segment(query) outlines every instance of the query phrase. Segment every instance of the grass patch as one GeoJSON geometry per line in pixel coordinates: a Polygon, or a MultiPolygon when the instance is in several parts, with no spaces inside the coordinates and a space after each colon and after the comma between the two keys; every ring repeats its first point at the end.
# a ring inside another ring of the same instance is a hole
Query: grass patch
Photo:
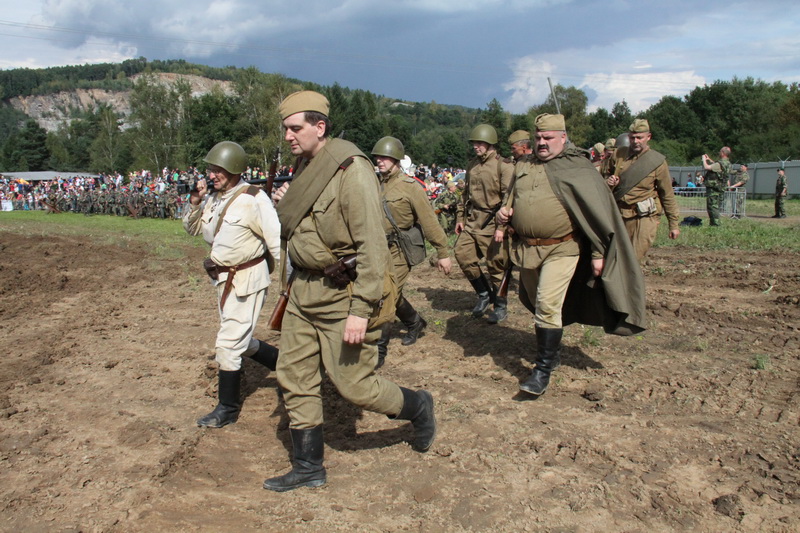
{"type": "Polygon", "coordinates": [[[0,232],[47,236],[51,235],[66,236],[80,235],[93,238],[100,243],[127,247],[132,242],[147,244],[161,258],[170,258],[181,257],[178,248],[189,246],[207,246],[202,238],[189,236],[183,228],[180,220],[164,219],[136,219],[104,215],[87,216],[73,213],[47,214],[42,211],[14,211],[0,213],[0,232]]]}
{"type": "MultiPolygon", "coordinates": [[[[668,225],[664,217],[659,227],[654,247],[675,247],[684,246],[709,250],[720,250],[732,248],[750,251],[763,251],[800,252],[800,233],[797,225],[781,223],[768,218],[745,218],[737,221],[724,216],[719,227],[710,227],[706,217],[702,215],[703,225],[699,227],[680,226],[681,234],[677,240],[668,240],[668,225]]],[[[772,200],[753,200],[748,202],[748,213],[766,211],[763,216],[772,216],[772,200]]],[[[787,201],[787,214],[791,203],[793,212],[800,213],[800,201],[787,201]]],[[[681,218],[690,215],[682,213],[681,218]]]]}
{"type": "Polygon", "coordinates": [[[754,356],[752,363],[751,368],[757,370],[767,370],[770,365],[770,359],[769,355],[765,354],[758,354],[754,356]]]}

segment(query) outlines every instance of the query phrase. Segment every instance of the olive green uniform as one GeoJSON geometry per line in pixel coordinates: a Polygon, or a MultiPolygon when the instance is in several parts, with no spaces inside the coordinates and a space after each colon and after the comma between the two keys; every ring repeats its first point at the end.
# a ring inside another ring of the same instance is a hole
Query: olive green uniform
{"type": "MultiPolygon", "coordinates": [[[[618,206],[637,258],[641,261],[655,240],[662,213],[666,215],[670,230],[678,230],[680,212],[672,187],[668,164],[665,160],[616,201],[618,206]]],[[[650,148],[632,156],[626,146],[618,150],[615,165],[617,175],[621,174],[638,161],[650,148]]]]}
{"type": "Polygon", "coordinates": [[[464,191],[457,209],[457,223],[463,223],[464,227],[455,244],[455,258],[468,280],[475,280],[481,276],[480,259],[485,258],[491,282],[496,286],[500,285],[508,262],[506,246],[493,240],[496,224],[494,217],[497,208],[505,197],[513,178],[514,168],[510,161],[499,156],[495,150],[489,150],[481,157],[476,157],[470,162],[466,174],[464,191]],[[488,218],[488,223],[481,229],[488,218]]]}
{"type": "Polygon", "coordinates": [[[786,218],[785,203],[785,198],[788,192],[787,180],[785,174],[781,175],[779,174],[776,181],[775,200],[774,208],[775,212],[774,218],[786,218]]]}
{"type": "MultiPolygon", "coordinates": [[[[446,235],[438,222],[425,193],[416,180],[407,176],[397,169],[388,176],[382,178],[383,186],[383,197],[396,224],[402,230],[408,229],[418,222],[422,227],[425,237],[435,248],[439,259],[449,257],[446,235]]],[[[387,217],[383,216],[383,227],[386,234],[390,237],[390,247],[395,277],[398,288],[398,304],[402,296],[402,290],[410,270],[409,266],[399,246],[391,239],[394,229],[387,217]]]]}
{"type": "MultiPolygon", "coordinates": [[[[321,385],[323,369],[343,397],[360,407],[392,416],[398,415],[403,407],[403,394],[397,385],[375,374],[379,329],[368,330],[364,343],[353,345],[342,342],[347,315],[369,318],[381,297],[389,259],[388,247],[382,223],[384,216],[381,206],[379,185],[372,166],[365,158],[357,156],[347,168],[339,167],[312,207],[293,232],[288,242],[288,254],[297,272],[292,288],[283,323],[280,355],[277,364],[277,371],[292,429],[310,429],[323,424],[321,385]],[[338,258],[353,253],[357,254],[357,279],[344,289],[338,289],[320,272],[338,258]]],[[[331,138],[323,149],[335,154],[360,153],[352,143],[331,138]]],[[[298,167],[295,178],[304,172],[316,172],[305,159],[298,167]]],[[[320,175],[314,179],[328,179],[320,175]]]]}
{"type": "Polygon", "coordinates": [[[719,225],[721,208],[725,190],[729,184],[728,182],[731,169],[731,163],[726,157],[717,162],[712,163],[710,169],[706,171],[704,179],[704,184],[706,188],[707,206],[707,210],[710,225],[715,226],[719,225]]]}

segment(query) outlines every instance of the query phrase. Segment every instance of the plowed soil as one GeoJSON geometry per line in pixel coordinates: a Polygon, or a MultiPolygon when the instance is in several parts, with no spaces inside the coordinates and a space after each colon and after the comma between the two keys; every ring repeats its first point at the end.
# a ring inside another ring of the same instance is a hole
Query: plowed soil
{"type": "MultiPolygon", "coordinates": [[[[440,428],[436,443],[427,455],[411,451],[411,426],[354,408],[326,386],[326,486],[280,494],[262,490],[262,480],[288,470],[290,448],[287,421],[273,374],[247,359],[245,401],[239,422],[219,430],[197,429],[194,420],[215,406],[214,339],[217,327],[214,295],[204,278],[201,247],[170,254],[133,244],[98,242],[90,237],[28,236],[0,232],[0,338],[5,356],[0,371],[0,531],[513,531],[797,531],[800,520],[800,285],[796,254],[699,251],[687,248],[654,248],[645,267],[650,329],[638,337],[620,338],[577,325],[566,328],[562,360],[546,395],[533,402],[519,396],[518,385],[530,372],[536,347],[532,316],[512,297],[509,320],[496,327],[468,316],[475,297],[460,274],[445,278],[426,263],[414,269],[406,295],[431,324],[416,346],[400,346],[398,325],[383,374],[405,386],[433,391],[440,428]]],[[[257,336],[279,345],[280,337],[264,325],[278,293],[271,291],[257,336]]]]}

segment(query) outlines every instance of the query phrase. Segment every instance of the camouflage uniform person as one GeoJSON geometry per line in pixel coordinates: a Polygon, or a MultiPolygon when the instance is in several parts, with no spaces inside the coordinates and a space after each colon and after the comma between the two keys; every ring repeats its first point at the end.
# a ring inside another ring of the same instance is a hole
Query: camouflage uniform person
{"type": "Polygon", "coordinates": [[[671,183],[671,177],[666,159],[663,155],[649,147],[651,136],[648,120],[637,119],[629,126],[629,146],[620,148],[617,152],[615,164],[615,173],[607,178],[606,182],[611,188],[638,260],[642,260],[655,240],[662,213],[666,215],[669,226],[669,239],[677,239],[680,233],[679,224],[679,210],[671,183]]]}
{"type": "Polygon", "coordinates": [[[785,203],[785,199],[788,194],[788,185],[784,169],[777,169],[778,178],[777,176],[775,195],[775,202],[774,206],[775,210],[775,215],[771,218],[786,218],[785,203]]]}
{"type": "Polygon", "coordinates": [[[730,187],[736,192],[736,201],[732,218],[738,219],[745,215],[745,201],[746,193],[744,189],[740,191],[736,189],[745,187],[750,178],[747,165],[742,164],[738,172],[738,181],[730,187]]]}
{"type": "Polygon", "coordinates": [[[496,289],[500,284],[508,264],[508,243],[498,243],[493,240],[496,224],[494,217],[512,182],[514,169],[510,160],[503,158],[496,152],[497,136],[496,130],[489,124],[480,124],[472,130],[470,137],[476,157],[469,163],[465,178],[465,187],[457,211],[455,255],[457,262],[478,296],[472,315],[476,318],[483,316],[490,304],[494,302],[494,310],[489,317],[489,323],[496,323],[507,318],[507,298],[496,299],[496,289]],[[480,259],[485,259],[489,280],[483,273],[480,266],[480,259]]]}
{"type": "Polygon", "coordinates": [[[706,188],[707,206],[707,210],[709,218],[709,222],[711,226],[720,226],[720,212],[724,197],[724,193],[729,184],[729,177],[731,169],[731,164],[729,160],[731,149],[726,146],[719,151],[720,162],[715,162],[709,158],[707,154],[703,154],[702,158],[705,171],[704,183],[706,188]]]}
{"type": "MultiPolygon", "coordinates": [[[[421,226],[424,236],[436,248],[438,260],[438,269],[448,275],[451,269],[447,237],[438,222],[425,193],[416,180],[404,174],[399,165],[405,154],[403,145],[397,138],[385,137],[376,142],[372,152],[380,174],[384,210],[388,210],[395,224],[401,231],[410,229],[416,224],[421,226]]],[[[407,346],[414,344],[427,325],[425,320],[404,297],[402,291],[410,271],[411,267],[398,242],[395,227],[386,215],[383,221],[383,227],[387,237],[398,290],[398,297],[396,305],[396,315],[407,328],[407,333],[402,339],[402,345],[407,346]]],[[[388,351],[391,331],[391,322],[387,322],[382,329],[382,334],[378,344],[378,359],[377,368],[382,366],[388,351]]]]}
{"type": "Polygon", "coordinates": [[[433,205],[435,212],[438,216],[439,223],[447,235],[452,234],[455,227],[457,206],[460,200],[460,196],[457,190],[457,184],[453,181],[448,181],[446,185],[446,190],[438,196],[433,205]]]}

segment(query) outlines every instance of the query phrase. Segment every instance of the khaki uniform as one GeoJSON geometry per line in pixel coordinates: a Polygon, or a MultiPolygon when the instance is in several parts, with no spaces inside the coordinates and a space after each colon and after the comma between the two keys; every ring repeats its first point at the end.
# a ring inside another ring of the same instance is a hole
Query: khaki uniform
{"type": "Polygon", "coordinates": [[[543,165],[531,159],[519,162],[515,168],[516,178],[510,205],[514,210],[511,222],[514,232],[512,239],[511,261],[520,268],[520,290],[526,292],[530,302],[535,302],[535,325],[544,328],[562,328],[562,309],[568,287],[577,266],[580,253],[579,241],[575,238],[558,243],[540,246],[527,244],[525,239],[559,239],[569,235],[580,236],[568,214],[551,187],[543,165]]]}
{"type": "MultiPolygon", "coordinates": [[[[267,249],[277,262],[280,255],[280,224],[271,200],[261,192],[254,196],[245,193],[239,194],[226,211],[219,232],[214,235],[220,215],[239,189],[249,187],[243,180],[234,188],[224,193],[215,192],[207,195],[203,203],[197,206],[190,206],[183,218],[183,226],[190,235],[201,235],[211,246],[210,258],[219,266],[237,266],[262,256],[267,249]]],[[[256,354],[259,344],[253,335],[270,281],[267,262],[263,261],[256,265],[236,272],[232,289],[223,308],[219,309],[220,325],[216,341],[216,359],[222,371],[238,371],[241,367],[241,357],[256,354]]],[[[215,282],[219,303],[229,273],[223,271],[215,282]]]]}
{"type": "MultiPolygon", "coordinates": [[[[440,225],[423,189],[419,185],[417,181],[407,176],[398,169],[383,179],[383,196],[395,222],[400,229],[408,229],[418,222],[422,227],[425,238],[436,248],[438,259],[450,257],[446,235],[440,225]]],[[[402,251],[396,243],[392,242],[390,247],[395,276],[398,287],[398,295],[402,298],[402,290],[410,270],[402,251]]],[[[383,228],[387,235],[391,235],[395,229],[384,215],[383,228]]]]}
{"type": "MultiPolygon", "coordinates": [[[[377,357],[376,343],[380,335],[380,329],[369,330],[362,345],[353,345],[342,342],[348,314],[368,318],[382,295],[384,278],[389,257],[382,221],[384,217],[380,201],[379,186],[371,164],[361,157],[357,157],[345,170],[340,167],[314,204],[309,215],[301,221],[288,242],[288,255],[297,271],[283,323],[280,355],[277,364],[277,376],[284,393],[284,398],[292,429],[311,429],[323,423],[321,384],[323,368],[342,396],[359,407],[393,416],[399,414],[403,406],[403,397],[399,386],[374,374],[377,357]],[[358,278],[345,289],[337,289],[330,280],[321,275],[321,271],[339,257],[356,252],[358,278]]],[[[298,172],[303,172],[305,162],[300,165],[298,172]]]]}
{"type": "Polygon", "coordinates": [[[493,235],[496,227],[493,212],[505,197],[513,179],[514,167],[509,161],[500,157],[493,149],[481,157],[473,159],[469,164],[466,175],[466,186],[457,210],[457,222],[464,223],[464,229],[457,239],[454,252],[457,262],[468,280],[473,280],[482,276],[479,264],[481,258],[485,258],[490,279],[495,286],[499,286],[507,266],[507,245],[494,242],[493,235]],[[481,227],[487,219],[491,219],[483,230],[481,227]]]}
{"type": "MultiPolygon", "coordinates": [[[[636,185],[629,190],[617,203],[638,260],[642,260],[655,240],[662,213],[666,215],[670,230],[679,230],[679,210],[671,183],[668,164],[665,160],[636,185]],[[652,200],[652,211],[648,214],[641,214],[636,204],[652,200]]],[[[622,148],[617,151],[618,158],[615,163],[616,174],[620,175],[633,165],[645,152],[628,157],[628,148],[622,148]]]]}

